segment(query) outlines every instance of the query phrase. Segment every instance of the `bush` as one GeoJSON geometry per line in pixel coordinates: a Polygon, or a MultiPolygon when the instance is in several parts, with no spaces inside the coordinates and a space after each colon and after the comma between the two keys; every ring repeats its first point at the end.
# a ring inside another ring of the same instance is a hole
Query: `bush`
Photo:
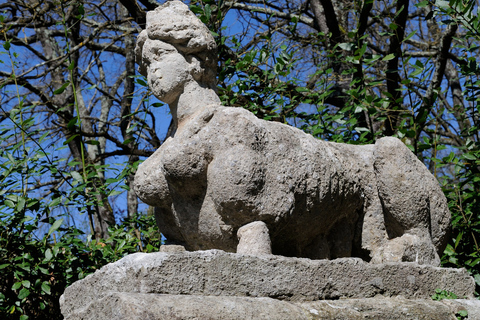
{"type": "Polygon", "coordinates": [[[3,214],[0,219],[0,314],[2,319],[63,319],[60,312],[59,299],[65,288],[74,282],[81,279],[106,264],[117,260],[128,254],[141,251],[146,252],[158,251],[160,243],[160,236],[152,215],[139,215],[131,219],[124,220],[121,224],[113,226],[109,229],[110,238],[93,241],[80,230],[73,227],[61,228],[62,220],[47,219],[44,223],[38,217],[18,219],[20,215],[7,215],[3,214]],[[51,227],[41,238],[37,236],[43,223],[51,227]]]}

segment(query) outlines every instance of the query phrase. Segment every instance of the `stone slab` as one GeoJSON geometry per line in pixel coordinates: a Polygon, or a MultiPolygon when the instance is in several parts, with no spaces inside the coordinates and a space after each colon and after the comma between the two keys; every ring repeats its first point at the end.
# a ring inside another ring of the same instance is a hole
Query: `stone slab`
{"type": "Polygon", "coordinates": [[[436,289],[448,290],[460,297],[473,298],[475,283],[464,269],[441,268],[411,263],[370,264],[355,258],[345,258],[333,260],[315,260],[268,255],[262,256],[251,256],[225,252],[218,250],[170,253],[162,252],[145,254],[141,253],[132,254],[114,263],[106,265],[93,274],[67,288],[61,299],[62,314],[67,315],[87,308],[96,300],[101,299],[112,292],[123,293],[147,293],[177,295],[233,296],[242,297],[265,297],[288,301],[300,302],[331,299],[385,297],[401,296],[413,299],[429,299],[436,289]]]}
{"type": "Polygon", "coordinates": [[[175,295],[112,292],[95,301],[87,308],[65,316],[65,320],[143,320],[147,319],[164,320],[178,319],[243,320],[258,319],[281,320],[344,319],[354,320],[367,319],[395,320],[399,319],[436,320],[450,320],[457,319],[455,315],[458,311],[467,309],[469,315],[468,319],[476,319],[475,314],[480,308],[479,301],[468,300],[470,304],[467,308],[459,307],[454,300],[449,303],[420,299],[412,300],[399,297],[389,298],[384,297],[361,299],[348,299],[328,301],[298,302],[283,301],[266,297],[256,298],[250,297],[175,295]]]}

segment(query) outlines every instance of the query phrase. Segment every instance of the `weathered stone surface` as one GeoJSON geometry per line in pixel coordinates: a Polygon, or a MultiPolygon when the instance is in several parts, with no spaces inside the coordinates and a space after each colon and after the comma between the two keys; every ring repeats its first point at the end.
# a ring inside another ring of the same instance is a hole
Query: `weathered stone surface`
{"type": "MultiPolygon", "coordinates": [[[[448,210],[445,198],[439,187],[438,182],[425,166],[400,140],[391,138],[377,140],[373,153],[375,160],[374,168],[378,187],[378,191],[384,211],[386,228],[390,239],[396,238],[408,233],[423,239],[427,236],[422,234],[431,228],[431,235],[435,248],[448,241],[449,233],[446,226],[450,224],[450,217],[446,214],[435,214],[442,212],[447,212],[448,210]],[[429,216],[429,212],[434,213],[429,216]]],[[[432,255],[433,253],[424,252],[424,255],[432,255]]]]}
{"type": "Polygon", "coordinates": [[[446,305],[452,310],[456,313],[457,313],[462,310],[467,310],[468,312],[468,319],[476,319],[474,320],[480,319],[480,301],[477,299],[445,299],[447,300],[442,300],[442,303],[446,305]]]}
{"type": "Polygon", "coordinates": [[[434,320],[456,320],[455,310],[440,302],[422,299],[407,299],[398,297],[396,298],[380,298],[358,299],[350,299],[331,301],[321,301],[309,302],[298,304],[304,309],[309,311],[309,315],[308,319],[367,319],[396,320],[401,319],[434,320]]]}
{"type": "Polygon", "coordinates": [[[271,242],[269,234],[268,228],[264,222],[259,221],[255,221],[244,226],[239,229],[237,233],[239,241],[237,248],[237,253],[241,254],[260,255],[271,254],[271,242]]]}
{"type": "Polygon", "coordinates": [[[176,252],[184,252],[186,251],[184,247],[180,245],[161,245],[159,249],[159,252],[175,253],[176,252]]]}
{"type": "Polygon", "coordinates": [[[409,300],[402,298],[388,298],[352,299],[296,303],[267,298],[195,296],[111,292],[100,299],[94,301],[87,309],[79,310],[66,316],[64,320],[145,320],[149,319],[162,320],[180,319],[185,320],[195,319],[210,320],[252,320],[257,319],[280,320],[306,320],[321,319],[325,320],[334,319],[354,320],[367,319],[396,320],[402,319],[431,320],[456,320],[455,313],[461,310],[468,310],[469,319],[478,319],[473,314],[479,306],[479,301],[467,300],[470,304],[465,308],[458,308],[451,303],[428,300],[409,300]]]}
{"type": "Polygon", "coordinates": [[[215,91],[215,44],[206,27],[180,1],[170,1],[147,15],[147,27],[138,38],[136,52],[137,60],[155,95],[169,105],[177,130],[151,157],[141,164],[135,177],[134,190],[145,203],[156,207],[156,218],[161,231],[170,243],[184,245],[187,250],[219,249],[234,252],[238,245],[237,230],[254,221],[265,222],[270,235],[273,254],[319,259],[355,256],[378,263],[393,261],[411,261],[423,264],[439,265],[439,254],[445,247],[450,219],[445,197],[432,175],[398,139],[385,137],[369,147],[330,143],[318,140],[295,128],[258,119],[252,113],[240,108],[222,107],[215,91]]]}
{"type": "Polygon", "coordinates": [[[452,269],[407,263],[370,264],[356,258],[345,258],[333,260],[313,260],[302,258],[290,258],[278,256],[252,256],[236,254],[215,250],[205,251],[174,253],[139,253],[130,255],[114,263],[105,266],[93,274],[67,288],[62,299],[62,313],[66,315],[89,308],[90,304],[112,292],[169,294],[178,295],[232,296],[247,297],[266,297],[289,301],[310,301],[327,299],[383,297],[400,296],[411,298],[428,299],[438,288],[454,292],[460,297],[473,297],[474,281],[464,269],[452,269]]]}
{"type": "MultiPolygon", "coordinates": [[[[160,74],[152,73],[161,77],[174,77],[179,76],[187,78],[191,76],[197,81],[213,85],[215,84],[217,56],[215,40],[206,26],[189,10],[187,6],[179,1],[170,1],[156,10],[147,12],[147,28],[139,34],[135,51],[137,63],[139,64],[139,71],[146,76],[148,74],[152,75],[149,71],[150,66],[159,62],[166,54],[178,51],[186,58],[188,58],[188,65],[185,59],[179,58],[173,59],[171,67],[179,66],[178,74],[172,74],[168,72],[163,72],[160,74]]],[[[168,89],[170,78],[164,78],[163,85],[167,85],[168,89]]],[[[150,84],[156,82],[149,78],[150,84]]],[[[169,91],[167,90],[159,89],[162,91],[169,91]]],[[[155,94],[160,94],[157,90],[155,94]]]]}
{"type": "Polygon", "coordinates": [[[230,320],[267,319],[271,320],[306,319],[304,310],[300,307],[290,303],[268,298],[226,297],[151,294],[135,293],[122,293],[112,292],[93,302],[89,307],[82,310],[77,310],[65,316],[65,320],[145,320],[149,319],[162,320],[194,320],[230,320]]]}

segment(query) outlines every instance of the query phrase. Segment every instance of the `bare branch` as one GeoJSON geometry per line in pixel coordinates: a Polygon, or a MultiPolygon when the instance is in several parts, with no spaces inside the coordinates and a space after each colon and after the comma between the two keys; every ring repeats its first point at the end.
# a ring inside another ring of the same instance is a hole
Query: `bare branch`
{"type": "Polygon", "coordinates": [[[286,13],[268,8],[256,6],[252,6],[237,2],[225,2],[225,6],[228,6],[235,9],[245,10],[245,11],[262,13],[271,16],[291,20],[295,18],[300,22],[313,28],[314,23],[313,19],[301,15],[290,13],[286,13]]]}

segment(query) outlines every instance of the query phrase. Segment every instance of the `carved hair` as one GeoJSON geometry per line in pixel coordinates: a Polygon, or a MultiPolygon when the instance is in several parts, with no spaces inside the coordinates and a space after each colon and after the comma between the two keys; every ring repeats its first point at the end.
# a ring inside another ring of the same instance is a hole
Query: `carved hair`
{"type": "Polygon", "coordinates": [[[142,49],[144,44],[148,39],[153,40],[158,40],[170,44],[175,47],[180,54],[184,55],[186,60],[190,63],[199,63],[198,67],[193,69],[193,77],[201,84],[215,86],[217,58],[217,47],[214,38],[206,26],[189,10],[188,6],[179,1],[168,1],[163,5],[158,7],[153,11],[147,12],[146,29],[139,34],[135,51],[137,62],[140,66],[139,70],[141,74],[146,75],[146,68],[145,64],[149,61],[143,61],[142,56],[142,49]]]}

